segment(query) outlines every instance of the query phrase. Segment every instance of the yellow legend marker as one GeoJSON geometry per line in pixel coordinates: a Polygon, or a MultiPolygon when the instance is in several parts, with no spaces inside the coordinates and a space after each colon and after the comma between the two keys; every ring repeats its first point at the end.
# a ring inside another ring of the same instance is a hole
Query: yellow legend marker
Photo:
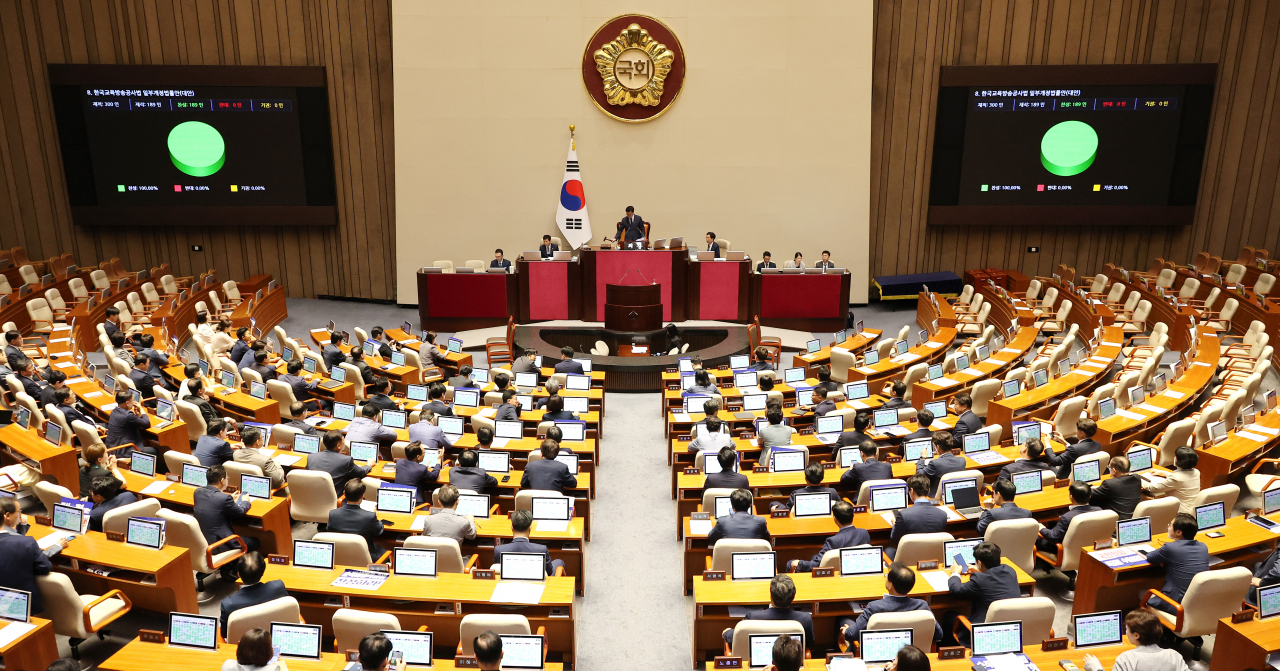
{"type": "MultiPolygon", "coordinates": [[[[234,184],[230,185],[230,189],[233,193],[238,191],[238,186],[234,184]]],[[[1094,190],[1098,190],[1096,185],[1094,190]]]]}
{"type": "MultiPolygon", "coordinates": [[[[1100,191],[1101,189],[1101,185],[1099,184],[1095,184],[1093,188],[1094,191],[1100,191]]],[[[235,189],[234,185],[233,187],[233,191],[235,189]]]]}

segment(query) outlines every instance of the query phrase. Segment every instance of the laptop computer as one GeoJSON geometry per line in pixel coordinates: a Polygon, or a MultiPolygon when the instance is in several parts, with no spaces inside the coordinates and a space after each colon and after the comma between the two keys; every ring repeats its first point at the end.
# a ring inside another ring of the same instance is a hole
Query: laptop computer
{"type": "Polygon", "coordinates": [[[979,490],[976,481],[965,479],[945,483],[944,492],[945,502],[952,504],[958,513],[967,519],[975,519],[981,515],[984,510],[981,505],[979,490]]]}

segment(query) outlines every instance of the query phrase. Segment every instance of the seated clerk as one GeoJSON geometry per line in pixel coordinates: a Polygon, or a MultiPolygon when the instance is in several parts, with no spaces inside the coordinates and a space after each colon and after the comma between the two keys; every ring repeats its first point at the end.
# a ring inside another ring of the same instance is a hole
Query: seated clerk
{"type": "Polygon", "coordinates": [[[765,269],[773,269],[777,268],[776,263],[771,260],[771,253],[768,251],[764,251],[762,255],[762,261],[758,264],[756,269],[758,274],[765,269]]]}
{"type": "Polygon", "coordinates": [[[431,410],[435,415],[449,417],[455,416],[451,406],[444,401],[445,391],[446,393],[445,385],[435,382],[428,387],[428,402],[425,408],[431,410]]]}
{"type": "Polygon", "coordinates": [[[1011,480],[1015,473],[1035,471],[1053,471],[1045,453],[1045,448],[1040,440],[1034,438],[1019,446],[1019,458],[1002,468],[997,479],[1011,480]]]}
{"type": "Polygon", "coordinates": [[[338,365],[338,364],[348,362],[348,358],[339,347],[343,344],[343,335],[339,332],[331,332],[330,342],[322,348],[322,354],[323,360],[326,366],[330,370],[338,365]]]}
{"type": "Polygon", "coordinates": [[[555,460],[561,450],[558,443],[551,439],[544,439],[541,444],[540,451],[543,459],[527,461],[520,485],[522,489],[551,490],[564,494],[566,489],[571,489],[577,487],[577,477],[571,473],[567,465],[555,460]]]}
{"type": "Polygon", "coordinates": [[[218,419],[207,424],[206,434],[200,437],[192,454],[197,458],[202,466],[220,465],[234,459],[234,454],[231,444],[227,441],[229,428],[225,421],[218,419]]]}
{"type": "Polygon", "coordinates": [[[844,501],[838,501],[832,507],[832,515],[839,529],[836,533],[825,540],[822,549],[809,560],[790,560],[788,568],[791,572],[810,572],[815,567],[819,566],[825,552],[869,544],[871,540],[868,532],[853,525],[854,514],[852,505],[844,501]]]}
{"type": "Polygon", "coordinates": [[[547,575],[555,575],[556,569],[565,567],[564,561],[559,559],[551,559],[547,546],[542,544],[533,543],[529,537],[533,519],[531,511],[525,510],[514,510],[510,516],[513,534],[512,540],[507,543],[498,543],[494,549],[494,565],[500,567],[502,554],[508,552],[542,554],[545,558],[545,568],[547,575]]]}
{"type": "Polygon", "coordinates": [[[965,470],[967,461],[963,455],[962,445],[955,437],[946,432],[941,431],[933,434],[933,448],[937,457],[927,461],[922,457],[917,463],[917,473],[927,477],[930,482],[930,496],[936,497],[941,477],[946,474],[965,470]]]}
{"type": "Polygon", "coordinates": [[[891,559],[895,556],[898,543],[904,536],[915,533],[933,533],[946,531],[947,515],[940,507],[935,506],[928,496],[929,482],[927,477],[917,474],[908,479],[908,491],[911,504],[904,509],[894,511],[895,519],[890,538],[890,547],[885,549],[886,555],[891,559]]]}
{"type": "Polygon", "coordinates": [[[704,427],[700,432],[695,428],[696,437],[689,444],[688,451],[695,454],[704,451],[718,452],[725,447],[733,449],[734,445],[731,435],[723,430],[724,428],[722,421],[717,417],[709,416],[704,423],[704,427]]]}
{"type": "MultiPolygon", "coordinates": [[[[69,425],[74,421],[79,421],[97,429],[97,424],[77,408],[74,394],[71,389],[67,388],[57,389],[54,393],[54,401],[55,407],[63,413],[64,417],[69,425]]],[[[57,374],[61,371],[53,371],[57,374]]]]}
{"type": "Polygon", "coordinates": [[[954,397],[951,405],[958,418],[952,432],[953,436],[961,442],[964,435],[979,432],[984,426],[983,421],[972,410],[972,399],[969,393],[961,392],[954,397]]]}
{"type": "Polygon", "coordinates": [[[583,366],[578,362],[573,361],[574,350],[570,347],[566,346],[561,348],[561,361],[555,364],[554,373],[579,374],[584,374],[583,366]]]}
{"type": "Polygon", "coordinates": [[[821,255],[821,260],[813,267],[823,269],[834,268],[835,264],[830,259],[830,252],[824,249],[821,255]]]}
{"type": "Polygon", "coordinates": [[[447,385],[455,389],[466,388],[476,388],[477,386],[470,377],[473,371],[472,366],[463,364],[458,370],[458,374],[448,379],[447,385]]]}
{"type": "Polygon", "coordinates": [[[728,446],[721,448],[715,458],[721,469],[719,473],[706,474],[702,490],[703,494],[709,489],[749,489],[749,478],[744,474],[735,471],[735,467],[738,463],[738,455],[734,447],[728,446]]]}
{"type": "MultiPolygon", "coordinates": [[[[926,601],[907,596],[916,584],[917,576],[912,569],[900,563],[894,563],[889,567],[886,577],[886,593],[884,597],[867,603],[856,620],[851,618],[840,618],[837,622],[838,640],[853,642],[859,640],[859,633],[866,629],[872,616],[878,613],[889,613],[919,611],[931,611],[930,605],[926,601]]],[[[943,636],[942,626],[935,621],[934,641],[940,641],[943,636]]]]}
{"type": "Polygon", "coordinates": [[[752,511],[753,501],[751,493],[745,489],[736,489],[729,495],[732,514],[718,519],[713,529],[708,535],[709,545],[714,546],[715,542],[722,538],[747,539],[752,538],[769,541],[770,535],[765,518],[754,515],[752,511]]]}
{"type": "Polygon", "coordinates": [[[925,409],[923,409],[917,412],[916,422],[918,426],[917,430],[903,437],[902,442],[924,438],[931,438],[936,434],[929,429],[935,418],[932,412],[925,409]]]}
{"type": "Polygon", "coordinates": [[[807,465],[804,471],[806,486],[791,492],[788,503],[784,505],[780,502],[771,502],[771,509],[795,509],[797,495],[823,493],[828,494],[833,504],[840,502],[841,498],[836,489],[821,485],[826,471],[821,464],[815,461],[807,465]]]}
{"type": "MultiPolygon", "coordinates": [[[[790,576],[783,574],[774,576],[770,584],[770,607],[763,610],[748,610],[743,620],[780,621],[793,621],[801,623],[804,630],[804,643],[814,654],[818,654],[814,637],[811,613],[791,608],[796,592],[796,587],[790,576]]],[[[733,628],[725,628],[722,633],[726,643],[732,644],[733,628]]]]}
{"type": "Polygon", "coordinates": [[[369,366],[365,359],[364,350],[358,347],[351,347],[350,362],[360,373],[362,382],[366,385],[373,385],[377,376],[373,368],[369,366]]]}
{"type": "MultiPolygon", "coordinates": [[[[207,543],[211,545],[235,534],[232,525],[245,523],[248,519],[247,513],[251,506],[251,501],[245,499],[242,491],[235,498],[224,491],[227,485],[225,468],[219,464],[208,467],[207,478],[207,485],[194,491],[193,515],[198,523],[207,543]]],[[[250,535],[241,536],[245,546],[245,552],[256,551],[260,546],[260,540],[250,535]]]]}
{"type": "Polygon", "coordinates": [[[519,420],[521,406],[517,394],[517,390],[513,388],[506,388],[501,391],[502,401],[499,405],[494,418],[496,420],[519,420]]]}
{"type": "Polygon", "coordinates": [[[450,445],[443,431],[437,426],[432,423],[435,419],[435,414],[425,409],[419,412],[419,422],[408,424],[407,431],[410,442],[416,442],[422,445],[424,449],[435,449],[446,448],[450,445]]]}
{"type": "Polygon", "coordinates": [[[990,524],[995,521],[1024,519],[1032,517],[1031,511],[1020,507],[1014,502],[1016,495],[1016,488],[1010,480],[998,480],[991,485],[993,491],[990,508],[984,504],[984,508],[987,508],[982,514],[977,524],[977,534],[982,535],[990,524]]]}
{"type": "Polygon", "coordinates": [[[1121,521],[1131,519],[1137,506],[1142,500],[1142,481],[1140,477],[1129,473],[1130,466],[1127,456],[1115,456],[1110,461],[1109,468],[1111,477],[1101,482],[1091,493],[1090,502],[1102,509],[1115,511],[1121,521]]]}
{"type": "Polygon", "coordinates": [[[819,387],[826,389],[829,392],[838,391],[840,387],[838,383],[830,379],[831,375],[829,366],[825,365],[817,367],[817,378],[819,382],[815,387],[815,389],[819,387]]]}
{"type": "Polygon", "coordinates": [[[382,326],[376,325],[370,332],[370,340],[377,345],[377,355],[382,358],[389,360],[392,353],[400,351],[400,346],[398,342],[387,337],[385,330],[382,326]]]}
{"type": "MultiPolygon", "coordinates": [[[[1117,671],[1189,671],[1189,667],[1179,650],[1160,647],[1160,641],[1165,630],[1158,616],[1146,610],[1135,610],[1128,613],[1124,618],[1127,641],[1135,647],[1122,652],[1116,657],[1112,670],[1117,671]]],[[[1087,653],[1084,658],[1084,671],[1104,671],[1104,668],[1096,656],[1087,653]]]]}
{"type": "Polygon", "coordinates": [[[719,389],[713,382],[711,374],[705,370],[698,370],[694,376],[695,384],[683,392],[683,396],[694,395],[720,395],[719,389]]]}
{"type": "Polygon", "coordinates": [[[867,428],[871,423],[871,414],[864,412],[859,412],[855,415],[853,431],[844,431],[833,445],[836,450],[841,447],[858,446],[867,441],[874,441],[871,436],[865,432],[867,428]]]}
{"type": "MultiPolygon", "coordinates": [[[[542,417],[542,421],[566,420],[577,420],[577,414],[572,411],[564,410],[564,398],[558,395],[548,397],[546,405],[546,409],[542,417]]],[[[518,400],[515,402],[518,409],[518,400]]],[[[506,392],[503,393],[505,398],[506,392]]]]}
{"type": "Polygon", "coordinates": [[[759,443],[761,447],[777,447],[791,444],[795,430],[783,423],[784,417],[781,406],[767,408],[766,414],[767,424],[759,430],[759,443]]]}
{"type": "Polygon", "coordinates": [[[542,243],[539,248],[540,257],[544,259],[548,259],[553,257],[555,252],[560,251],[559,245],[553,243],[550,235],[544,235],[542,239],[542,243]]]}
{"type": "Polygon", "coordinates": [[[384,551],[377,546],[376,542],[383,532],[384,528],[383,522],[379,520],[374,512],[365,510],[360,505],[366,492],[366,487],[362,479],[353,478],[345,483],[343,490],[345,503],[329,512],[327,529],[329,532],[354,534],[363,537],[366,541],[371,561],[376,562],[384,551]]]}
{"type": "Polygon", "coordinates": [[[289,385],[296,400],[304,404],[307,411],[317,411],[327,405],[331,406],[328,401],[315,398],[314,393],[319,383],[315,381],[309,381],[299,375],[303,369],[303,363],[301,359],[293,359],[287,363],[286,374],[280,376],[278,380],[289,385]]]}
{"type": "Polygon", "coordinates": [[[803,256],[801,252],[796,252],[792,260],[787,262],[785,266],[787,268],[796,268],[803,269],[805,268],[805,264],[803,260],[803,256]]]}
{"type": "Polygon", "coordinates": [[[1194,515],[1194,502],[1200,490],[1200,472],[1196,467],[1198,463],[1198,454],[1195,449],[1188,446],[1180,446],[1175,452],[1175,462],[1177,470],[1165,477],[1157,477],[1153,484],[1143,484],[1144,493],[1157,497],[1168,494],[1175,496],[1180,502],[1179,511],[1194,515]]]}
{"type": "Polygon", "coordinates": [[[130,358],[134,367],[128,372],[128,378],[139,392],[144,400],[151,400],[153,406],[155,395],[154,388],[156,384],[155,379],[147,373],[147,369],[148,361],[146,356],[142,354],[136,354],[130,358]]]}
{"type": "Polygon", "coordinates": [[[890,397],[881,408],[888,409],[907,407],[910,405],[904,399],[907,388],[904,380],[895,380],[889,386],[890,397]]]}
{"type": "Polygon", "coordinates": [[[442,508],[427,516],[424,525],[423,534],[428,536],[452,538],[461,544],[466,540],[476,538],[477,530],[472,516],[458,514],[456,510],[460,495],[459,488],[450,483],[446,483],[439,488],[438,495],[442,508]]]}
{"type": "Polygon", "coordinates": [[[396,470],[395,483],[417,488],[416,503],[420,505],[430,500],[429,492],[438,481],[443,459],[443,449],[437,450],[436,464],[430,468],[423,464],[425,451],[421,443],[414,441],[405,447],[404,458],[395,460],[396,470]]]}
{"type": "Polygon", "coordinates": [[[809,408],[814,413],[814,417],[821,417],[835,410],[837,406],[835,402],[827,398],[829,393],[826,389],[814,387],[813,396],[814,405],[809,408]]]}
{"type": "Polygon", "coordinates": [[[348,442],[378,442],[382,440],[395,441],[398,435],[396,430],[383,426],[379,420],[380,411],[371,404],[367,403],[361,407],[360,415],[354,418],[347,428],[346,438],[348,442]]]}
{"type": "Polygon", "coordinates": [[[305,435],[320,435],[319,429],[307,423],[304,419],[308,410],[306,405],[299,401],[295,401],[288,406],[290,412],[294,418],[286,421],[282,418],[283,425],[292,428],[305,435]]]}
{"type": "MultiPolygon", "coordinates": [[[[1209,554],[1205,544],[1194,539],[1199,529],[1195,516],[1180,512],[1169,525],[1168,532],[1171,540],[1147,555],[1147,560],[1150,564],[1165,567],[1165,582],[1160,592],[1172,599],[1180,602],[1195,575],[1209,570],[1209,554]]],[[[1146,605],[1171,614],[1177,613],[1174,607],[1158,597],[1152,595],[1146,605]]]]}
{"type": "Polygon", "coordinates": [[[120,491],[124,483],[109,475],[101,475],[93,479],[90,497],[94,505],[90,512],[89,530],[101,532],[103,520],[106,513],[116,508],[136,502],[138,499],[136,495],[128,491],[120,491]]]}
{"type": "Polygon", "coordinates": [[[243,583],[239,590],[223,599],[220,606],[220,619],[221,633],[225,637],[227,630],[227,624],[230,614],[242,608],[258,605],[289,595],[282,580],[274,580],[263,583],[261,580],[266,568],[266,563],[260,553],[252,552],[244,555],[238,560],[236,572],[243,583]]]}
{"type": "Polygon", "coordinates": [[[1070,479],[1072,472],[1072,464],[1080,457],[1096,453],[1103,449],[1100,444],[1092,439],[1097,430],[1097,424],[1093,419],[1086,418],[1078,421],[1077,426],[1077,432],[1078,442],[1070,445],[1061,453],[1055,455],[1052,447],[1045,448],[1046,459],[1051,466],[1057,469],[1057,479],[1070,479]]]}
{"type": "Polygon", "coordinates": [[[365,405],[372,405],[380,411],[387,410],[402,410],[402,407],[391,398],[388,393],[391,389],[391,383],[386,377],[376,377],[374,382],[370,390],[372,394],[365,405]]]}
{"type": "MultiPolygon", "coordinates": [[[[969,621],[974,624],[985,623],[987,612],[991,604],[1002,599],[1021,598],[1021,593],[1015,569],[1001,562],[1001,549],[993,543],[983,542],[973,548],[974,562],[969,580],[963,583],[960,577],[961,569],[958,562],[952,565],[948,582],[949,593],[953,596],[969,600],[973,603],[969,621]]],[[[943,618],[943,630],[947,639],[952,637],[959,614],[955,611],[948,611],[943,618]]],[[[961,628],[959,645],[970,646],[967,630],[961,628]]]]}
{"type": "Polygon", "coordinates": [[[1087,483],[1081,482],[1073,482],[1069,488],[1069,495],[1071,503],[1068,510],[1062,514],[1056,524],[1050,528],[1041,529],[1036,544],[1037,549],[1045,552],[1056,553],[1058,544],[1062,543],[1073,518],[1081,514],[1091,512],[1096,512],[1101,509],[1090,504],[1092,487],[1087,483]]]}
{"type": "MultiPolygon", "coordinates": [[[[498,483],[497,479],[478,466],[478,455],[475,450],[467,449],[459,455],[457,465],[450,468],[449,481],[459,489],[470,490],[479,493],[484,493],[487,488],[496,487],[498,483]]],[[[477,431],[477,439],[482,445],[491,444],[493,435],[492,430],[487,427],[480,427],[477,431]]]]}
{"type": "Polygon", "coordinates": [[[537,357],[536,349],[526,348],[523,352],[522,356],[518,357],[512,364],[512,373],[538,373],[539,371],[536,365],[537,357]]]}
{"type": "Polygon", "coordinates": [[[754,357],[755,361],[749,368],[749,370],[758,371],[776,371],[775,366],[771,363],[768,349],[762,346],[758,346],[754,351],[754,357]]]}
{"type": "Polygon", "coordinates": [[[308,456],[306,469],[326,472],[330,474],[336,491],[343,491],[347,481],[352,479],[359,480],[368,475],[370,467],[357,466],[351,456],[343,451],[345,443],[343,433],[338,430],[330,430],[325,433],[321,440],[324,449],[308,456]]]}
{"type": "Polygon", "coordinates": [[[672,350],[678,351],[683,348],[684,344],[680,334],[679,330],[674,323],[669,323],[664,329],[666,336],[666,346],[662,351],[670,352],[672,350]]]}
{"type": "Polygon", "coordinates": [[[264,383],[278,378],[278,371],[273,367],[268,364],[269,354],[265,349],[254,352],[253,364],[248,368],[258,373],[264,383]]]}
{"type": "Polygon", "coordinates": [[[713,252],[714,256],[713,258],[721,258],[722,255],[720,247],[716,241],[716,233],[708,231],[705,236],[707,247],[707,251],[713,252]]]}
{"type": "MultiPolygon", "coordinates": [[[[840,487],[849,491],[856,497],[863,483],[868,481],[875,480],[889,479],[893,477],[891,464],[878,461],[875,457],[878,448],[872,440],[864,440],[858,446],[863,461],[853,463],[847,472],[843,474],[840,480],[840,487]]],[[[924,478],[926,485],[925,496],[928,492],[927,487],[928,479],[924,478]]]]}
{"type": "Polygon", "coordinates": [[[504,253],[502,249],[495,249],[494,258],[489,265],[490,268],[501,268],[510,273],[511,264],[510,260],[504,258],[504,253]]]}

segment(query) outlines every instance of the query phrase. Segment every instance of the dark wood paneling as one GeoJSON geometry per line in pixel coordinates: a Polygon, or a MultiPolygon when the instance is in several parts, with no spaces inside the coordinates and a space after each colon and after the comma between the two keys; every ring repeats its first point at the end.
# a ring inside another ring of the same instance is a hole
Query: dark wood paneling
{"type": "Polygon", "coordinates": [[[217,268],[223,278],[240,279],[266,272],[281,280],[290,296],[336,295],[380,299],[394,299],[394,158],[389,0],[92,0],[0,0],[0,247],[24,246],[33,260],[70,251],[82,267],[118,256],[129,269],[151,268],[168,261],[180,276],[217,268]],[[48,63],[163,65],[213,65],[324,66],[329,93],[339,225],[335,227],[236,227],[86,228],[73,226],[63,179],[46,69],[48,63]],[[203,252],[191,252],[191,245],[202,245],[203,252]]]}

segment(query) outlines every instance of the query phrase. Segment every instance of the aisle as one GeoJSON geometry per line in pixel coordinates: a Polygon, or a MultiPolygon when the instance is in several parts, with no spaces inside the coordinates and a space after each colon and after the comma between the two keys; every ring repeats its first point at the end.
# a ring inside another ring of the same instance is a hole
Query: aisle
{"type": "Polygon", "coordinates": [[[675,514],[670,495],[670,471],[664,454],[663,423],[659,415],[657,394],[611,394],[607,398],[608,415],[594,509],[592,540],[588,548],[587,595],[578,608],[578,668],[583,670],[680,669],[690,667],[692,601],[682,595],[682,546],[674,537],[675,514]]]}

